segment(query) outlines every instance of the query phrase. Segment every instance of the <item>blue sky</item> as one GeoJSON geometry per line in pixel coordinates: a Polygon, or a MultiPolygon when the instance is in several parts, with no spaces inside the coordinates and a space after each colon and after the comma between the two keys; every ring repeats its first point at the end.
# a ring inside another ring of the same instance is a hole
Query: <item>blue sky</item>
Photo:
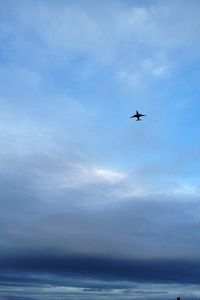
{"type": "Polygon", "coordinates": [[[170,300],[182,295],[188,300],[199,298],[200,239],[199,235],[200,217],[200,186],[199,182],[200,162],[199,117],[200,37],[199,1],[130,1],[126,0],[92,1],[11,0],[1,1],[0,20],[0,179],[1,196],[0,227],[0,265],[2,269],[0,276],[0,299],[43,299],[52,295],[53,299],[87,299],[94,296],[98,299],[124,298],[170,300]],[[129,118],[137,109],[147,115],[141,123],[129,118]]]}

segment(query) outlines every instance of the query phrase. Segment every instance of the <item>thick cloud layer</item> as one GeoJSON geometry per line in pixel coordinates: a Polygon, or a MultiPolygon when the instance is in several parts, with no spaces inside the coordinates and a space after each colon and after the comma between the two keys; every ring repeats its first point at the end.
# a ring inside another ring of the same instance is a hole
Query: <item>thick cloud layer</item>
{"type": "Polygon", "coordinates": [[[34,272],[34,271],[47,272],[54,274],[60,274],[84,276],[95,279],[95,278],[105,280],[122,280],[142,282],[179,283],[187,283],[200,284],[199,275],[200,261],[172,260],[127,260],[98,257],[93,256],[89,257],[69,255],[60,256],[55,254],[48,255],[45,253],[41,253],[29,255],[23,254],[16,255],[12,257],[4,257],[4,259],[1,263],[1,268],[12,268],[18,270],[34,272]]]}
{"type": "Polygon", "coordinates": [[[194,195],[181,192],[173,192],[153,193],[148,190],[137,191],[132,183],[132,176],[105,170],[95,169],[91,167],[71,164],[67,163],[63,166],[46,157],[45,163],[38,156],[35,163],[27,161],[19,162],[20,167],[12,165],[12,172],[1,174],[1,214],[1,253],[3,257],[9,253],[15,257],[16,253],[23,253],[31,257],[31,253],[44,253],[53,255],[57,253],[63,255],[73,254],[118,259],[124,258],[129,260],[142,259],[194,260],[198,260],[200,242],[197,235],[199,224],[199,198],[194,192],[194,195]]]}

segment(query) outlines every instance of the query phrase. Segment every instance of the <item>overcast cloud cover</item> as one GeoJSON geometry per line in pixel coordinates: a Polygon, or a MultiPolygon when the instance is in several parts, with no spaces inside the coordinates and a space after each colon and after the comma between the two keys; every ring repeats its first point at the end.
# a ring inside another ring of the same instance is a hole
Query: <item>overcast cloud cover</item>
{"type": "Polygon", "coordinates": [[[186,300],[200,299],[200,234],[200,141],[199,137],[200,91],[200,17],[200,1],[168,1],[118,0],[100,1],[8,0],[0,2],[0,203],[0,300],[31,299],[145,299],[170,300],[180,296],[186,300]],[[135,122],[128,117],[137,109],[148,116],[141,122],[135,122]]]}

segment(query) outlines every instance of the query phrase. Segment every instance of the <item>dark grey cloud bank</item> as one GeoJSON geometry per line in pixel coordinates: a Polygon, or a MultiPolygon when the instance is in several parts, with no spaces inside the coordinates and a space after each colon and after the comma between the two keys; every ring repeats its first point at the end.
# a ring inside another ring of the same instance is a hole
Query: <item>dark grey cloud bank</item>
{"type": "Polygon", "coordinates": [[[31,273],[44,272],[51,274],[62,274],[68,276],[83,276],[94,279],[102,279],[114,281],[135,281],[146,282],[169,283],[187,283],[200,284],[200,261],[174,260],[127,260],[98,257],[90,257],[69,255],[61,256],[54,254],[51,255],[42,253],[38,253],[37,255],[33,255],[23,254],[10,257],[3,257],[0,263],[1,268],[17,271],[17,270],[26,271],[31,273]]]}

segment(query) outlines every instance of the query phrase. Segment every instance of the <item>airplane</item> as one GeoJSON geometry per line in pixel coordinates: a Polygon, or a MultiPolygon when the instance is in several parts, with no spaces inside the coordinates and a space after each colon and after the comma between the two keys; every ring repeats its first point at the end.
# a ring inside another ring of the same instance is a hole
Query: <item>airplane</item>
{"type": "Polygon", "coordinates": [[[136,113],[137,114],[135,114],[129,118],[136,118],[136,121],[140,121],[143,120],[139,118],[147,115],[141,114],[139,113],[137,109],[136,113]]]}

